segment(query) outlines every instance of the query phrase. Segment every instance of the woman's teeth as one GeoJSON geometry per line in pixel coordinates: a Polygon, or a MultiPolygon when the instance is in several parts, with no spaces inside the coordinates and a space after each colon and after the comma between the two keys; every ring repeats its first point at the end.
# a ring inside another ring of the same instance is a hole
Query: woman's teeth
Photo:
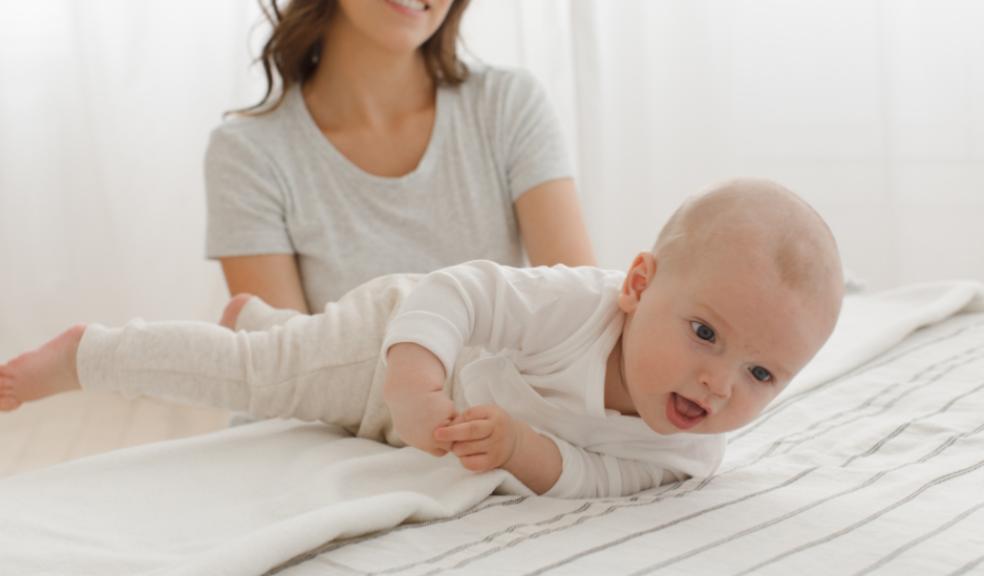
{"type": "Polygon", "coordinates": [[[391,2],[406,8],[418,11],[422,11],[427,10],[428,6],[423,2],[419,0],[388,0],[391,2]]]}

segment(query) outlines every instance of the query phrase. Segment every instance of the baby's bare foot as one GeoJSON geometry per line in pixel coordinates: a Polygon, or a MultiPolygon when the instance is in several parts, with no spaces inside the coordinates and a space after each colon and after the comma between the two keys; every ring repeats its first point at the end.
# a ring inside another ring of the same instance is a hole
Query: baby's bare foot
{"type": "Polygon", "coordinates": [[[230,299],[224,310],[221,318],[219,324],[232,330],[235,330],[237,320],[239,315],[246,304],[254,295],[246,293],[240,293],[230,299]]]}
{"type": "Polygon", "coordinates": [[[40,399],[57,393],[80,389],[76,364],[78,346],[86,327],[80,324],[69,329],[37,349],[19,356],[5,364],[0,365],[0,411],[9,411],[18,408],[22,403],[40,399]]]}

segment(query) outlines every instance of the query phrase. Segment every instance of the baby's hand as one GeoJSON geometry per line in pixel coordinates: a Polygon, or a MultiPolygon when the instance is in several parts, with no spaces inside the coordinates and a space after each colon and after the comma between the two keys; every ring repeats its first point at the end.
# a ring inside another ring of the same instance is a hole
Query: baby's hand
{"type": "Polygon", "coordinates": [[[482,405],[473,407],[459,415],[449,424],[437,427],[433,433],[434,440],[440,443],[451,442],[451,451],[457,456],[464,467],[470,471],[482,472],[503,467],[516,451],[519,436],[516,423],[507,412],[495,405],[482,405]]]}

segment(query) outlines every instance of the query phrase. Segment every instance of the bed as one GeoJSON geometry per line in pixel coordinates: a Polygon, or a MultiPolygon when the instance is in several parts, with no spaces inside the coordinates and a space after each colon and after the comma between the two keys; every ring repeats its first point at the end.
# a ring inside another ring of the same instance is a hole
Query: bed
{"type": "Polygon", "coordinates": [[[329,427],[293,422],[265,422],[191,438],[126,449],[0,479],[0,554],[7,572],[21,574],[376,574],[399,575],[448,574],[983,574],[984,568],[984,311],[981,286],[972,282],[914,286],[890,292],[851,297],[834,337],[817,358],[756,422],[730,435],[728,452],[717,475],[668,485],[627,498],[564,500],[490,494],[503,481],[503,474],[469,475],[452,461],[344,437],[329,427]]]}

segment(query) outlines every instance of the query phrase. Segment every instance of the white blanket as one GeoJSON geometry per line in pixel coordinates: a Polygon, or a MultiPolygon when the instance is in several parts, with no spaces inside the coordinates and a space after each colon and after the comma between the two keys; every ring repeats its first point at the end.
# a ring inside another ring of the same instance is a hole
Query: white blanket
{"type": "MultiPolygon", "coordinates": [[[[263,574],[331,541],[387,528],[403,522],[451,517],[483,500],[505,479],[503,472],[475,476],[460,468],[452,456],[437,460],[412,449],[395,449],[368,441],[342,437],[328,427],[290,422],[266,422],[191,439],[124,450],[0,480],[0,572],[15,574],[263,574]]],[[[855,368],[898,343],[912,331],[965,310],[982,310],[982,289],[974,282],[913,286],[887,293],[850,297],[832,340],[774,407],[855,368]]]]}

